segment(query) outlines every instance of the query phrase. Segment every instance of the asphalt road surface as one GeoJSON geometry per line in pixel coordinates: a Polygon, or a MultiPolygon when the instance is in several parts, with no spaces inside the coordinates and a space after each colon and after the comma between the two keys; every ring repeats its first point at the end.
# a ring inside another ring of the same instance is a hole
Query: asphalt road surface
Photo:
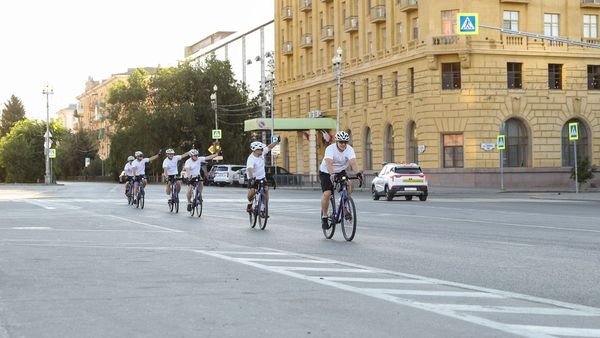
{"type": "Polygon", "coordinates": [[[104,183],[64,183],[57,185],[0,185],[0,337],[495,337],[600,337],[600,199],[570,198],[550,193],[502,193],[486,190],[433,189],[426,202],[401,199],[373,201],[366,191],[354,193],[359,223],[355,240],[347,243],[338,229],[332,240],[325,239],[320,228],[319,209],[320,191],[281,189],[271,190],[270,218],[265,231],[250,228],[245,208],[245,188],[205,187],[203,216],[191,217],[182,205],[178,214],[168,212],[163,185],[148,185],[145,209],[131,208],[123,197],[123,185],[104,183]]]}

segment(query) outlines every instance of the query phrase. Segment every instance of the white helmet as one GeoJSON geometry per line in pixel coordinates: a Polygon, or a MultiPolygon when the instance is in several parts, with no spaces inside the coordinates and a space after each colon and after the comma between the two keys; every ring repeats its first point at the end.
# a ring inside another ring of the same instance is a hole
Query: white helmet
{"type": "Polygon", "coordinates": [[[198,156],[199,153],[197,149],[192,149],[189,151],[190,155],[191,156],[198,156]]]}
{"type": "Polygon", "coordinates": [[[250,148],[253,151],[267,147],[268,146],[259,141],[255,141],[251,143],[250,148]]]}
{"type": "Polygon", "coordinates": [[[175,151],[172,149],[170,148],[166,150],[165,153],[168,154],[175,154],[175,151]]]}
{"type": "Polygon", "coordinates": [[[135,155],[135,157],[143,156],[143,153],[140,151],[136,151],[134,155],[135,155]]]}
{"type": "Polygon", "coordinates": [[[337,141],[348,142],[350,138],[348,133],[344,131],[338,131],[335,135],[335,140],[337,141]]]}
{"type": "Polygon", "coordinates": [[[128,155],[127,161],[133,161],[135,158],[134,157],[130,155],[129,157],[128,155]]]}

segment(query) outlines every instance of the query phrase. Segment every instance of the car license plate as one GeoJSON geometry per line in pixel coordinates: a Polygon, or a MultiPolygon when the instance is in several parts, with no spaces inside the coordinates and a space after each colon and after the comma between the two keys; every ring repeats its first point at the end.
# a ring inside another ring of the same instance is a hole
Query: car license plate
{"type": "Polygon", "coordinates": [[[415,191],[418,189],[415,187],[408,187],[403,190],[407,191],[415,191]]]}

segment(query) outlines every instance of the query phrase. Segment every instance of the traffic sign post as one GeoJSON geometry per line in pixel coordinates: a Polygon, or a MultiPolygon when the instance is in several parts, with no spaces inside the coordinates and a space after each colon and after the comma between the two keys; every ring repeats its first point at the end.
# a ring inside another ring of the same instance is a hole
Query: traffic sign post
{"type": "MultiPolygon", "coordinates": [[[[504,181],[503,172],[504,154],[503,154],[505,147],[505,135],[501,134],[497,136],[497,148],[499,149],[500,161],[500,176],[501,190],[504,190],[504,181]]],[[[504,128],[502,124],[501,130],[502,128],[502,132],[504,132],[504,128]]]]}
{"type": "Polygon", "coordinates": [[[569,123],[568,128],[569,126],[569,141],[573,141],[574,157],[574,163],[575,183],[575,192],[577,193],[579,192],[578,175],[577,151],[578,129],[578,123],[576,122],[572,122],[574,123],[569,123]]]}

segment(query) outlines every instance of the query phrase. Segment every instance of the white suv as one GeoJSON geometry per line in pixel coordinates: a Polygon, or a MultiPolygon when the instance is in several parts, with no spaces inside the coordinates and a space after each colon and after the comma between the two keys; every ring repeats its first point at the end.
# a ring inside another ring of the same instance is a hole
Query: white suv
{"type": "Polygon", "coordinates": [[[238,170],[246,167],[242,165],[220,164],[216,164],[212,167],[217,169],[210,169],[214,171],[214,175],[213,184],[223,186],[226,185],[232,185],[234,182],[234,173],[238,170]]]}
{"type": "Polygon", "coordinates": [[[428,183],[425,175],[417,164],[413,163],[404,164],[389,163],[385,163],[382,169],[372,181],[372,198],[377,201],[381,196],[385,196],[386,200],[391,201],[396,196],[404,196],[406,200],[412,200],[413,196],[418,196],[420,201],[426,201],[428,194],[428,183]]]}

